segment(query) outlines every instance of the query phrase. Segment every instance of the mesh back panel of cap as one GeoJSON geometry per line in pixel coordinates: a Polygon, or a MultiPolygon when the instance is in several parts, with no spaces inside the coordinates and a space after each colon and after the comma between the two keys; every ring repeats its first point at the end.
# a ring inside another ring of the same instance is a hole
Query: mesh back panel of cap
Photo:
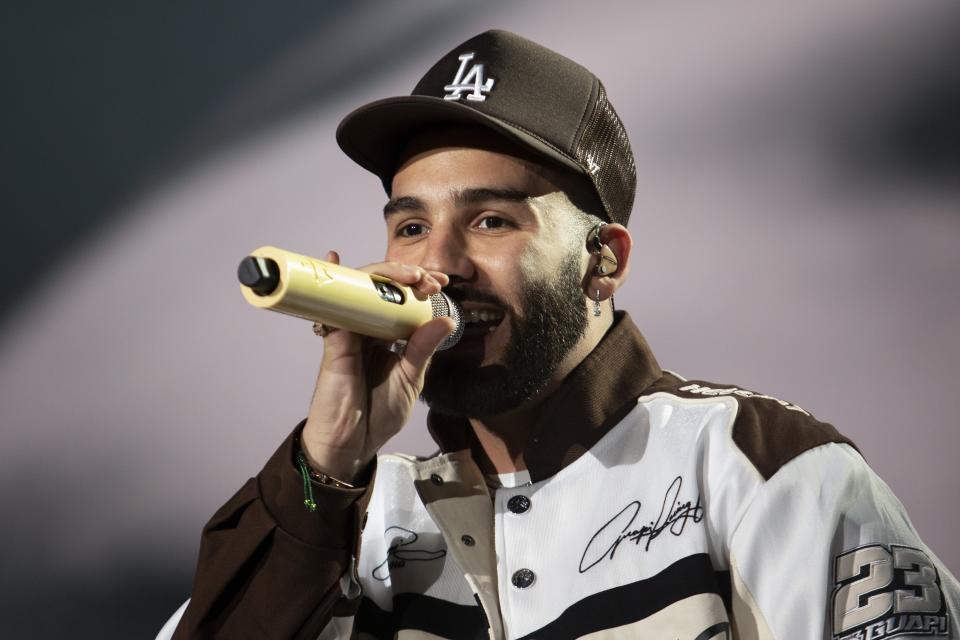
{"type": "Polygon", "coordinates": [[[601,83],[594,109],[585,126],[574,151],[577,161],[588,170],[588,174],[612,222],[627,224],[633,206],[636,184],[636,171],[632,151],[624,128],[618,116],[607,98],[605,90],[601,83]],[[590,167],[599,167],[590,172],[590,167]]]}

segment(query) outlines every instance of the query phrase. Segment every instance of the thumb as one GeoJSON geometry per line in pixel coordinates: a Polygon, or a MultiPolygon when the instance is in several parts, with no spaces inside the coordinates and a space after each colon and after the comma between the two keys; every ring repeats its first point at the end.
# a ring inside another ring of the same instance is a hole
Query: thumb
{"type": "Polygon", "coordinates": [[[420,381],[431,358],[436,349],[455,328],[455,323],[451,318],[441,317],[432,320],[419,327],[409,339],[401,363],[410,379],[420,381]]]}

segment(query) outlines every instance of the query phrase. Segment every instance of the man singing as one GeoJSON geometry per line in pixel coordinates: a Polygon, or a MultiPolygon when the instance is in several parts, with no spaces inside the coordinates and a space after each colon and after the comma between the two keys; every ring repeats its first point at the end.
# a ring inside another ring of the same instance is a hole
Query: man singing
{"type": "Polygon", "coordinates": [[[629,314],[614,309],[613,296],[629,275],[634,245],[627,227],[636,185],[633,156],[623,127],[598,78],[581,66],[515,34],[492,30],[469,40],[442,57],[407,96],[376,101],[348,115],[336,135],[346,154],[382,179],[385,189],[386,261],[363,268],[430,294],[442,291],[461,304],[468,325],[456,347],[433,353],[454,327],[449,319],[436,319],[417,329],[401,354],[370,338],[322,324],[323,358],[309,414],[258,474],[215,514],[204,530],[192,597],[160,633],[163,638],[661,638],[666,639],[959,637],[960,586],[917,535],[901,505],[846,438],[798,405],[733,385],[686,379],[661,368],[629,314]],[[427,426],[441,451],[429,459],[376,453],[406,423],[419,396],[431,407],[427,426]]]}

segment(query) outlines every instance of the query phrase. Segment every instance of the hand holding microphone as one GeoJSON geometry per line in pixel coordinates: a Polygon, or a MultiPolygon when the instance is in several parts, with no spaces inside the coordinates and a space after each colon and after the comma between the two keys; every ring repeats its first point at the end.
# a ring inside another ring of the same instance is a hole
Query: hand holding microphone
{"type": "Polygon", "coordinates": [[[301,444],[312,467],[347,482],[356,479],[382,446],[405,425],[423,387],[424,373],[435,350],[442,345],[453,346],[458,336],[459,308],[439,291],[448,281],[447,275],[397,263],[377,263],[358,270],[340,267],[338,254],[331,251],[323,261],[264,246],[245,258],[239,269],[244,297],[256,306],[318,321],[341,328],[325,337],[322,361],[301,444]],[[394,354],[367,336],[389,340],[407,339],[403,355],[394,354]],[[435,305],[441,312],[434,318],[435,305]]]}
{"type": "MultiPolygon", "coordinates": [[[[455,345],[462,334],[463,326],[459,308],[448,296],[439,292],[426,294],[380,275],[353,269],[272,247],[266,246],[257,249],[241,261],[238,270],[242,293],[250,304],[377,338],[397,341],[408,339],[416,328],[437,317],[451,317],[456,328],[437,349],[442,350],[455,345]]],[[[434,277],[418,267],[400,267],[400,278],[424,273],[428,279],[434,277]]]]}

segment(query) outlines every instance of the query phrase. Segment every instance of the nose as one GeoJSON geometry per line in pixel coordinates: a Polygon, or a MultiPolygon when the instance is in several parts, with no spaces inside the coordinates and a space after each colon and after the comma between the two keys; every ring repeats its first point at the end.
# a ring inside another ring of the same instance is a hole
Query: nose
{"type": "Polygon", "coordinates": [[[420,266],[431,270],[440,271],[448,275],[452,281],[461,280],[471,280],[474,276],[474,266],[469,257],[465,240],[462,233],[445,225],[437,225],[432,229],[425,242],[425,253],[421,257],[420,266]]]}

